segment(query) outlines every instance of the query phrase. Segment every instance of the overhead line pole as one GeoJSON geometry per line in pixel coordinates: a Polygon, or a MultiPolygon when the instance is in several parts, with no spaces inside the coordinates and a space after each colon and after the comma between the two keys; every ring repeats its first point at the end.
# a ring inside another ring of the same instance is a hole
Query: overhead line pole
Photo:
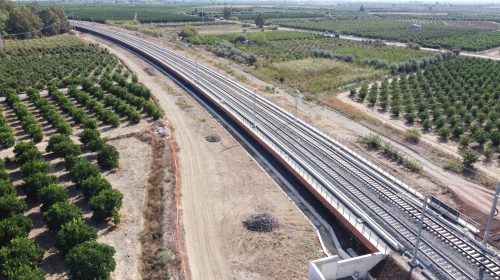
{"type": "Polygon", "coordinates": [[[485,231],[484,236],[482,243],[485,244],[486,244],[489,238],[490,231],[493,223],[493,219],[496,214],[498,214],[496,208],[499,196],[500,196],[500,181],[497,185],[495,195],[493,199],[493,202],[488,221],[485,231]]]}
{"type": "Polygon", "coordinates": [[[421,239],[421,235],[425,216],[425,214],[427,206],[427,197],[424,197],[420,221],[416,240],[413,251],[412,258],[413,259],[410,259],[409,263],[411,267],[415,267],[419,265],[418,258],[417,260],[418,251],[418,247],[421,239]]]}

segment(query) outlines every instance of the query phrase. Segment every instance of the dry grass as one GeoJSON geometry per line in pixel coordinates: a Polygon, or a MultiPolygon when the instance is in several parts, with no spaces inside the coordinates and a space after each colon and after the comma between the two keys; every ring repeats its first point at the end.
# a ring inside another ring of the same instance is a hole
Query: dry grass
{"type": "Polygon", "coordinates": [[[337,110],[345,115],[350,118],[356,120],[360,120],[365,119],[367,118],[366,114],[362,111],[348,104],[343,102],[336,97],[338,96],[332,95],[326,95],[318,98],[319,103],[320,103],[336,110],[337,110]]]}
{"type": "Polygon", "coordinates": [[[279,82],[283,85],[293,88],[297,86],[303,89],[306,93],[315,94],[333,91],[347,84],[382,76],[387,72],[384,70],[374,70],[373,68],[329,59],[311,58],[295,60],[284,62],[275,63],[250,71],[256,76],[266,81],[275,83],[279,82]]]}
{"type": "Polygon", "coordinates": [[[167,279],[179,277],[179,264],[175,244],[171,244],[164,239],[172,240],[176,238],[169,238],[174,236],[173,217],[164,213],[175,213],[174,209],[166,209],[176,204],[170,203],[174,196],[164,190],[164,185],[172,186],[172,167],[170,161],[170,155],[168,143],[165,139],[156,135],[152,129],[149,129],[144,132],[135,136],[140,140],[150,145],[152,149],[153,156],[150,170],[148,176],[148,183],[146,197],[146,204],[144,212],[145,222],[143,231],[140,240],[142,247],[142,254],[141,258],[142,264],[141,271],[143,279],[167,279]]]}

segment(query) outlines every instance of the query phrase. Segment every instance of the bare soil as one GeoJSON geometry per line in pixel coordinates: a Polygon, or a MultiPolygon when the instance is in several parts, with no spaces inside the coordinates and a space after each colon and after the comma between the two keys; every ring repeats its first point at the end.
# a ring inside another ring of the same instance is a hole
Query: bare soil
{"type": "Polygon", "coordinates": [[[120,155],[120,165],[118,169],[105,175],[105,178],[117,189],[123,194],[123,206],[120,211],[121,222],[116,229],[109,230],[108,228],[102,229],[98,232],[98,241],[114,246],[116,251],[114,258],[117,264],[115,271],[112,274],[113,279],[140,279],[140,266],[141,244],[139,241],[141,232],[144,224],[143,211],[145,204],[145,198],[147,179],[151,158],[152,151],[150,146],[132,137],[121,139],[108,142],[116,147],[120,155]]]}
{"type": "Polygon", "coordinates": [[[477,52],[475,53],[478,54],[483,55],[489,57],[493,57],[499,59],[500,59],[500,47],[496,47],[498,48],[494,48],[483,51],[477,52]]]}
{"type": "Polygon", "coordinates": [[[167,78],[158,72],[151,74],[150,66],[133,55],[108,43],[81,33],[82,38],[102,44],[123,61],[133,71],[138,74],[139,80],[147,85],[158,100],[175,129],[174,136],[179,148],[178,155],[181,174],[181,198],[182,218],[186,250],[190,272],[193,279],[290,279],[306,278],[308,261],[323,256],[319,242],[312,226],[298,209],[280,189],[272,179],[232,137],[206,112],[167,78]],[[274,216],[280,225],[278,230],[268,233],[249,232],[243,227],[242,221],[249,216],[267,211],[274,216]],[[206,141],[205,137],[212,134],[221,135],[221,141],[213,143],[206,141]]]}

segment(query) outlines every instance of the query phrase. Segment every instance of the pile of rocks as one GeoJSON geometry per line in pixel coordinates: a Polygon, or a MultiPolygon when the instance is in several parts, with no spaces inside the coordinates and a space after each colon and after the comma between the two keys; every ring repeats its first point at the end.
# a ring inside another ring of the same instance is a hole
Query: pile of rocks
{"type": "Polygon", "coordinates": [[[277,221],[271,214],[267,213],[263,213],[263,214],[252,215],[242,222],[244,226],[247,230],[259,232],[270,232],[279,228],[279,225],[277,221]]]}

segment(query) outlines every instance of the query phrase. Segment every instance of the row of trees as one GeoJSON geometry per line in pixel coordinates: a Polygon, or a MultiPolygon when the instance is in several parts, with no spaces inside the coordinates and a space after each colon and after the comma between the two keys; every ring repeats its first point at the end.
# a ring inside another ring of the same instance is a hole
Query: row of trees
{"type": "Polygon", "coordinates": [[[83,109],[79,108],[66,96],[54,86],[49,86],[48,93],[49,91],[49,97],[55,101],[63,111],[67,113],[74,119],[77,124],[81,124],[85,128],[97,128],[97,124],[96,120],[88,116],[87,112],[83,109]]]}
{"type": "Polygon", "coordinates": [[[0,33],[13,34],[19,34],[12,36],[22,39],[27,39],[37,37],[41,35],[49,36],[68,32],[71,28],[64,11],[59,8],[51,7],[44,9],[40,9],[35,5],[19,5],[7,0],[0,0],[0,33]]]}
{"type": "Polygon", "coordinates": [[[11,147],[15,144],[15,139],[13,130],[9,125],[6,118],[5,117],[2,110],[0,108],[0,147],[5,149],[11,147]]]}
{"type": "Polygon", "coordinates": [[[208,49],[213,52],[218,56],[228,58],[240,63],[252,65],[257,62],[257,58],[254,54],[249,54],[241,50],[236,47],[231,43],[227,41],[222,41],[214,45],[209,46],[208,49]]]}
{"type": "MultiPolygon", "coordinates": [[[[73,279],[103,279],[107,278],[116,265],[113,259],[114,249],[108,245],[96,243],[96,230],[84,222],[82,211],[68,200],[68,195],[66,189],[57,183],[57,178],[47,174],[53,166],[43,161],[43,155],[32,142],[25,142],[17,145],[15,149],[16,161],[21,164],[21,171],[25,178],[25,182],[35,183],[31,188],[24,188],[29,198],[42,203],[43,220],[51,231],[57,232],[56,245],[61,252],[66,255],[66,263],[73,279]],[[39,180],[34,181],[26,179],[38,176],[39,180]]],[[[87,174],[94,176],[99,176],[101,170],[84,158],[76,158],[81,149],[67,135],[55,134],[50,138],[46,151],[53,152],[58,156],[67,158],[72,164],[66,163],[72,180],[77,183],[87,174]]],[[[90,199],[90,207],[94,212],[94,219],[103,220],[112,215],[107,212],[115,213],[121,205],[122,194],[115,190],[110,193],[100,192],[90,199]]]]}
{"type": "Polygon", "coordinates": [[[148,100],[142,96],[138,96],[133,94],[129,91],[127,87],[120,86],[115,84],[107,77],[103,75],[103,76],[99,82],[101,88],[118,98],[119,98],[135,107],[138,110],[143,110],[146,114],[154,119],[158,119],[162,116],[162,112],[157,105],[152,102],[153,101],[148,100]]]}
{"type": "Polygon", "coordinates": [[[38,91],[34,89],[30,88],[27,92],[28,97],[33,104],[38,108],[42,115],[56,130],[59,133],[68,135],[72,133],[72,128],[60,114],[55,107],[51,105],[47,99],[41,97],[38,91]]]}
{"type": "Polygon", "coordinates": [[[120,117],[116,113],[111,110],[105,108],[100,102],[93,98],[88,94],[83,91],[78,89],[74,86],[71,86],[68,91],[68,94],[72,97],[79,103],[83,105],[88,109],[96,114],[96,117],[106,125],[110,125],[114,127],[118,126],[120,122],[120,117]]]}
{"type": "Polygon", "coordinates": [[[27,208],[26,202],[17,198],[15,189],[13,185],[10,176],[6,173],[4,162],[0,160],[0,278],[13,279],[20,279],[21,275],[25,279],[33,279],[35,280],[44,279],[43,272],[39,266],[43,256],[44,251],[36,243],[26,238],[33,226],[31,220],[23,215],[27,208]]]}
{"type": "Polygon", "coordinates": [[[21,101],[15,90],[9,89],[0,89],[0,94],[6,98],[6,102],[13,111],[20,121],[23,129],[35,142],[40,142],[43,138],[43,133],[42,128],[32,114],[28,109],[21,101]]]}
{"type": "MultiPolygon", "coordinates": [[[[421,71],[407,75],[396,77],[390,82],[386,79],[379,84],[375,83],[370,87],[364,83],[359,91],[351,88],[351,96],[356,97],[361,102],[367,101],[370,106],[377,106],[383,111],[390,111],[394,117],[399,118],[402,114],[407,123],[412,124],[419,123],[424,131],[434,130],[439,137],[444,140],[451,138],[458,142],[461,149],[466,150],[475,142],[479,149],[483,151],[486,159],[490,160],[494,153],[499,151],[500,141],[500,105],[498,101],[500,97],[500,91],[495,81],[498,71],[490,62],[483,62],[472,60],[465,63],[460,60],[445,63],[449,66],[454,65],[453,68],[438,66],[428,67],[425,72],[421,71]],[[468,71],[460,71],[454,66],[468,64],[468,71]],[[481,68],[475,68],[475,63],[481,63],[481,68]]],[[[469,150],[468,155],[473,154],[469,150]]]]}

